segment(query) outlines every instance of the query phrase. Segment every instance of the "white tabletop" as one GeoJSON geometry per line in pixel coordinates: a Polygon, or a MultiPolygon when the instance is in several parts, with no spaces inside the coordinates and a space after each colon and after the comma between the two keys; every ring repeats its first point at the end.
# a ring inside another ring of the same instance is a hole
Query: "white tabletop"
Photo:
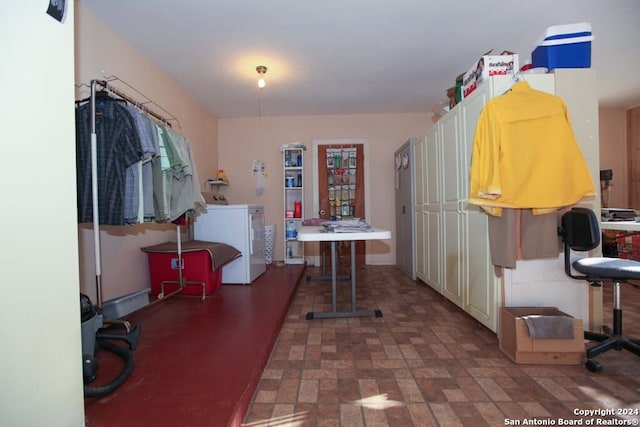
{"type": "Polygon", "coordinates": [[[326,232],[323,226],[303,226],[299,228],[297,235],[297,240],[302,241],[342,241],[365,240],[382,240],[391,238],[391,231],[375,228],[371,231],[353,232],[326,232]]]}
{"type": "Polygon", "coordinates": [[[633,221],[604,221],[599,223],[602,230],[610,230],[631,231],[640,231],[640,223],[633,221]]]}

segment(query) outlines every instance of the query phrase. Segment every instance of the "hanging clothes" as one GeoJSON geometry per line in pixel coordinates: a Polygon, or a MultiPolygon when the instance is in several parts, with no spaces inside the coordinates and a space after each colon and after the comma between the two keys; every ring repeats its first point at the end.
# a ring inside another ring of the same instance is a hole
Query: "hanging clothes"
{"type": "MultiPolygon", "coordinates": [[[[124,210],[126,169],[140,160],[142,153],[141,143],[132,118],[125,106],[117,100],[102,96],[96,99],[95,127],[97,143],[98,207],[99,224],[114,225],[125,225],[124,210]]],[[[78,219],[80,223],[93,222],[91,159],[91,108],[88,102],[76,108],[76,142],[78,219]]]]}
{"type": "MultiPolygon", "coordinates": [[[[137,107],[128,104],[126,107],[132,118],[141,143],[142,155],[141,159],[126,170],[125,193],[125,222],[131,224],[144,222],[148,212],[145,208],[145,196],[149,199],[149,192],[144,190],[147,188],[152,189],[152,167],[150,160],[156,156],[157,134],[154,126],[151,120],[144,114],[139,111],[137,107]]],[[[151,191],[151,220],[153,217],[153,211],[152,207],[153,200],[151,191]]],[[[149,202],[147,199],[147,206],[149,202]]]]}
{"type": "Polygon", "coordinates": [[[143,187],[142,194],[142,221],[149,222],[155,220],[155,214],[153,188],[153,163],[160,161],[158,157],[160,152],[158,137],[155,124],[148,116],[144,115],[143,120],[144,124],[147,128],[146,134],[148,135],[149,139],[148,141],[142,140],[143,150],[147,149],[151,150],[151,147],[145,147],[145,143],[150,143],[153,148],[153,154],[149,161],[143,161],[142,170],[142,183],[143,187]]]}
{"type": "MultiPolygon", "coordinates": [[[[190,145],[184,136],[164,124],[157,124],[134,106],[127,105],[122,100],[102,95],[96,97],[95,125],[97,152],[99,224],[127,225],[150,221],[161,222],[172,222],[189,211],[191,218],[206,211],[206,203],[202,196],[195,166],[192,158],[190,145]]],[[[80,222],[93,222],[93,212],[91,164],[91,107],[88,102],[76,108],[78,191],[78,216],[80,222]]]]}
{"type": "Polygon", "coordinates": [[[170,210],[169,220],[172,221],[188,210],[196,210],[197,215],[203,211],[199,209],[199,202],[203,199],[201,194],[194,162],[192,160],[190,145],[185,137],[171,128],[165,127],[163,134],[165,141],[165,146],[171,167],[171,177],[173,181],[171,185],[170,210]]]}
{"type": "Polygon", "coordinates": [[[561,211],[545,214],[533,215],[532,209],[519,209],[503,208],[501,217],[488,215],[488,226],[491,260],[493,265],[498,267],[515,268],[517,260],[526,260],[548,258],[557,258],[560,252],[561,245],[557,233],[561,211]]]}
{"type": "Polygon", "coordinates": [[[470,186],[469,203],[478,205],[489,214],[489,235],[492,264],[501,267],[514,268],[518,259],[556,258],[559,253],[559,242],[557,234],[557,210],[578,203],[583,198],[596,196],[588,168],[573,133],[566,105],[561,98],[531,88],[527,82],[520,81],[506,94],[491,100],[484,107],[479,118],[474,139],[470,172],[470,186]]]}
{"type": "Polygon", "coordinates": [[[576,203],[585,197],[595,197],[595,191],[586,163],[574,136],[565,103],[561,98],[531,88],[527,82],[522,81],[515,84],[508,93],[487,102],[479,117],[474,139],[470,172],[470,186],[469,203],[478,205],[491,215],[500,216],[503,208],[533,208],[535,214],[550,212],[576,203]]]}
{"type": "Polygon", "coordinates": [[[155,126],[158,138],[159,148],[159,161],[153,162],[153,190],[156,221],[160,222],[169,221],[170,215],[170,209],[173,175],[171,169],[171,164],[168,153],[167,148],[169,138],[166,131],[167,127],[156,124],[155,126]]]}

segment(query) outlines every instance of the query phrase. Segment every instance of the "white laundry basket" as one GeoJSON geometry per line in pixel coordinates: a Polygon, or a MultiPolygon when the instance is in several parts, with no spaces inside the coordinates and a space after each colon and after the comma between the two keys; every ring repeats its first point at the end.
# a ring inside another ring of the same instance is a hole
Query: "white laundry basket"
{"type": "Polygon", "coordinates": [[[275,225],[265,225],[265,260],[266,264],[271,264],[273,261],[273,256],[275,243],[276,227],[275,225]]]}

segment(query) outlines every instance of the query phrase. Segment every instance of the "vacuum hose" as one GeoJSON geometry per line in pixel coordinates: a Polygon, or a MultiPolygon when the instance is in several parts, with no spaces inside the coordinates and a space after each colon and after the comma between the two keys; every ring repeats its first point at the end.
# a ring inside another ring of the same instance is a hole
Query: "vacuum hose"
{"type": "Polygon", "coordinates": [[[113,353],[120,357],[124,361],[125,365],[121,372],[108,384],[94,387],[85,385],[84,388],[84,395],[87,397],[100,397],[108,394],[112,392],[125,382],[131,374],[134,368],[134,356],[128,349],[105,340],[98,339],[96,343],[100,348],[113,353]]]}
{"type": "Polygon", "coordinates": [[[101,310],[94,307],[88,296],[81,293],[80,298],[82,329],[82,356],[84,383],[91,383],[97,378],[98,364],[95,355],[96,349],[100,349],[113,353],[123,360],[124,366],[118,375],[110,382],[101,386],[84,386],[84,396],[89,397],[98,397],[106,395],[112,392],[124,383],[132,373],[134,366],[134,357],[130,350],[135,350],[140,330],[139,325],[125,334],[109,334],[101,331],[103,326],[101,310]],[[128,348],[114,344],[109,339],[123,340],[128,343],[128,348]]]}

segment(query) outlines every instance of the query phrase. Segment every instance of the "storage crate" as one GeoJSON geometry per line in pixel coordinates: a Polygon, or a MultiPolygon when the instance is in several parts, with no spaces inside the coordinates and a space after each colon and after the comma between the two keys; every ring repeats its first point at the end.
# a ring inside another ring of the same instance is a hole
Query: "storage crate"
{"type": "Polygon", "coordinates": [[[640,261],[640,233],[620,233],[616,236],[617,246],[617,257],[625,259],[630,259],[640,261]]]}
{"type": "Polygon", "coordinates": [[[535,48],[532,53],[532,67],[545,67],[550,71],[556,68],[589,68],[591,64],[591,43],[593,39],[591,31],[591,25],[588,23],[580,23],[576,24],[562,25],[548,28],[545,33],[537,43],[535,48]]]}
{"type": "MultiPolygon", "coordinates": [[[[222,268],[212,269],[210,253],[206,250],[182,252],[182,278],[187,283],[180,295],[197,295],[202,296],[209,295],[221,287],[222,268]]],[[[178,253],[161,253],[147,252],[149,264],[151,287],[152,295],[168,294],[178,289],[179,271],[178,253]]]]}

